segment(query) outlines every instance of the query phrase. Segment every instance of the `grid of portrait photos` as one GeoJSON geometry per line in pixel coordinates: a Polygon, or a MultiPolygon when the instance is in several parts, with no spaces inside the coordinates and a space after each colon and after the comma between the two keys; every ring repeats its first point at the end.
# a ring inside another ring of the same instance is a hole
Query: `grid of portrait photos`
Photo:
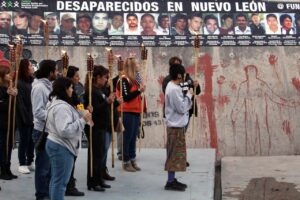
{"type": "MultiPolygon", "coordinates": [[[[44,26],[47,21],[49,34],[58,38],[64,38],[68,39],[83,38],[79,36],[87,36],[91,40],[100,36],[106,38],[111,36],[167,36],[216,35],[222,36],[227,35],[237,36],[242,35],[254,36],[287,35],[300,35],[300,13],[194,13],[190,14],[184,13],[99,13],[101,12],[91,13],[59,12],[45,12],[40,15],[33,14],[23,11],[10,12],[4,11],[0,11],[0,37],[22,35],[32,40],[32,36],[43,37],[44,33],[44,26]]],[[[124,37],[118,39],[124,39],[124,37]]]]}

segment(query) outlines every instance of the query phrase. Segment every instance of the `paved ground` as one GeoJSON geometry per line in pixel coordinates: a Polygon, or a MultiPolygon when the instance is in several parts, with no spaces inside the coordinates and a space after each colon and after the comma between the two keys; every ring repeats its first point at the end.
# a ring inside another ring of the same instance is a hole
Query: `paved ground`
{"type": "MultiPolygon", "coordinates": [[[[86,197],[80,197],[76,198],[72,197],[64,198],[67,200],[84,200],[88,199],[91,200],[95,199],[108,200],[190,200],[213,200],[215,165],[215,151],[211,149],[188,149],[188,161],[190,162],[191,166],[186,173],[178,173],[177,178],[181,181],[188,184],[188,189],[184,192],[177,192],[165,191],[163,187],[165,183],[167,175],[163,170],[164,166],[165,154],[166,154],[164,149],[142,149],[141,153],[138,153],[138,162],[142,168],[142,172],[131,173],[125,172],[121,170],[121,165],[120,161],[115,160],[115,168],[110,170],[112,174],[116,176],[116,181],[111,182],[112,188],[103,193],[87,191],[86,184],[86,149],[82,149],[80,153],[76,166],[76,175],[78,188],[86,193],[86,197]]],[[[34,200],[34,191],[33,174],[25,175],[20,175],[17,171],[17,151],[14,150],[12,159],[13,163],[12,171],[19,175],[18,180],[8,181],[1,180],[0,184],[2,188],[0,192],[0,199],[11,200],[34,200]]],[[[112,161],[109,161],[109,169],[112,161]]]]}
{"type": "Polygon", "coordinates": [[[272,157],[226,157],[222,159],[222,199],[225,200],[300,200],[300,156],[274,156],[272,157]]]}

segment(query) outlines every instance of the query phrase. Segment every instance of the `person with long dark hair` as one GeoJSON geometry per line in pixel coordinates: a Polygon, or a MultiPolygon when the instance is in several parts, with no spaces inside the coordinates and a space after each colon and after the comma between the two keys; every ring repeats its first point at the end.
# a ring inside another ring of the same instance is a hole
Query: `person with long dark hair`
{"type": "Polygon", "coordinates": [[[11,87],[10,83],[12,80],[9,61],[5,60],[0,60],[0,123],[0,164],[1,170],[0,179],[6,180],[10,180],[18,177],[14,175],[13,175],[10,168],[11,166],[11,156],[13,144],[12,131],[12,114],[11,117],[11,126],[9,136],[9,142],[7,145],[8,129],[8,114],[9,100],[10,96],[15,97],[16,97],[17,93],[17,89],[13,87],[11,87]]]}
{"type": "MultiPolygon", "coordinates": [[[[42,134],[45,125],[46,115],[46,103],[47,105],[49,95],[52,90],[52,82],[57,78],[58,72],[56,62],[52,60],[44,60],[39,63],[39,68],[36,72],[36,78],[32,85],[31,97],[32,107],[34,122],[34,129],[32,135],[35,145],[42,134]]],[[[36,191],[35,195],[37,200],[42,200],[49,197],[49,192],[50,170],[50,164],[48,156],[45,150],[36,150],[35,169],[35,187],[36,191]]]]}
{"type": "Polygon", "coordinates": [[[46,128],[49,134],[47,138],[46,147],[46,151],[49,157],[51,168],[51,177],[49,189],[50,199],[57,200],[63,200],[67,183],[68,183],[72,170],[75,158],[78,154],[80,146],[80,140],[85,124],[91,119],[91,115],[88,111],[81,118],[81,114],[74,108],[71,97],[73,92],[72,83],[70,79],[61,77],[54,81],[53,86],[53,90],[49,96],[49,102],[47,106],[46,128]]]}
{"type": "Polygon", "coordinates": [[[32,106],[30,97],[32,86],[33,79],[33,75],[34,71],[31,62],[27,59],[22,59],[20,63],[19,74],[19,79],[17,89],[18,87],[16,118],[16,122],[20,137],[18,149],[19,166],[18,170],[20,173],[27,174],[34,170],[32,164],[34,157],[34,146],[32,138],[33,122],[32,106]]]}
{"type": "MultiPolygon", "coordinates": [[[[79,68],[78,68],[74,66],[69,66],[68,69],[67,74],[67,78],[71,79],[73,91],[72,94],[72,103],[75,108],[80,104],[80,100],[75,88],[76,85],[79,84],[80,79],[79,72],[79,68]]],[[[70,178],[66,188],[65,196],[84,196],[84,193],[80,191],[76,188],[76,180],[74,176],[75,167],[75,163],[77,158],[77,156],[75,156],[74,163],[70,178]]]]}
{"type": "MultiPolygon", "coordinates": [[[[100,65],[95,65],[92,80],[92,101],[91,103],[93,112],[92,113],[92,117],[95,124],[92,129],[92,138],[90,138],[89,131],[90,126],[85,129],[89,145],[88,146],[88,171],[87,184],[88,190],[101,191],[105,191],[105,188],[110,188],[110,185],[105,184],[103,177],[102,171],[106,169],[103,165],[104,156],[105,132],[109,129],[109,125],[106,118],[110,119],[108,111],[111,103],[113,103],[115,97],[113,93],[108,96],[106,96],[102,89],[106,85],[108,78],[108,70],[100,65]],[[91,154],[90,156],[91,148],[92,145],[92,165],[93,175],[91,172],[91,154]]],[[[86,90],[84,98],[84,104],[87,109],[89,104],[88,82],[88,78],[87,76],[85,87],[86,85],[86,90]]]]}

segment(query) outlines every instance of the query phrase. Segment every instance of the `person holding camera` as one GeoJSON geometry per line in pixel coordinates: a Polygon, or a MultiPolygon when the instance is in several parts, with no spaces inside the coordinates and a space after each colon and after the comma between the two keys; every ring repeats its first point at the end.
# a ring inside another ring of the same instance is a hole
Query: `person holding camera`
{"type": "Polygon", "coordinates": [[[185,128],[188,123],[189,119],[189,111],[192,106],[192,92],[188,91],[188,86],[182,88],[180,84],[183,83],[184,78],[185,70],[183,66],[179,64],[175,64],[170,67],[169,73],[171,80],[168,84],[166,88],[165,95],[165,111],[167,130],[167,143],[166,147],[167,151],[167,158],[165,164],[165,170],[168,171],[168,178],[167,182],[165,186],[165,190],[185,191],[187,185],[179,182],[175,177],[175,171],[186,171],[186,149],[185,132],[185,128]]]}

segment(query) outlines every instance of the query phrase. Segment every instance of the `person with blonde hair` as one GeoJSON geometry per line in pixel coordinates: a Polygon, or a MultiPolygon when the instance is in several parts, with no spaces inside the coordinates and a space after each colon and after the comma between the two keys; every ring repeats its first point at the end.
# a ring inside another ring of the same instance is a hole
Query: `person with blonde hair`
{"type": "MultiPolygon", "coordinates": [[[[140,121],[140,114],[142,111],[142,100],[141,95],[145,90],[145,86],[138,81],[136,77],[139,69],[139,65],[136,59],[132,57],[125,59],[124,66],[124,73],[121,78],[122,78],[122,93],[123,101],[122,106],[123,110],[123,124],[125,129],[124,133],[123,144],[123,168],[125,171],[132,172],[140,171],[141,169],[136,162],[136,139],[140,121]]],[[[118,82],[116,89],[116,95],[118,99],[120,96],[120,85],[118,82]]]]}

